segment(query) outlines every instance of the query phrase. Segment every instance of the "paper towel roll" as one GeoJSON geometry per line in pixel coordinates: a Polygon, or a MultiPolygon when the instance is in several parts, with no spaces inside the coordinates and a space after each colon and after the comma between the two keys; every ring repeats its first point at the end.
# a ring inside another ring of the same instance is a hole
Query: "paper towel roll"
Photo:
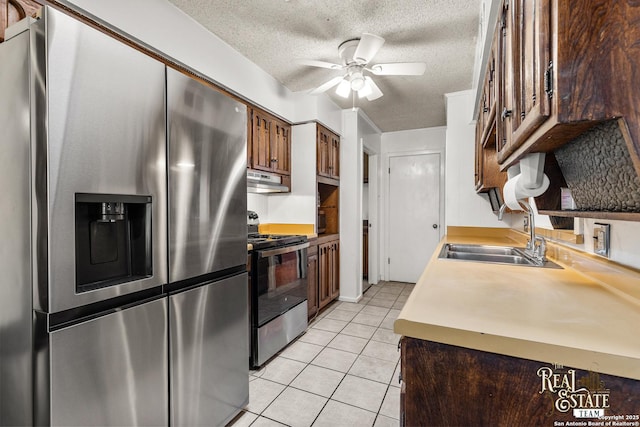
{"type": "Polygon", "coordinates": [[[509,179],[505,184],[503,190],[503,196],[505,204],[512,210],[517,211],[521,211],[523,209],[518,202],[519,197],[517,193],[517,186],[520,176],[519,174],[514,177],[509,179]]]}
{"type": "Polygon", "coordinates": [[[544,174],[542,178],[542,183],[539,187],[531,189],[524,188],[520,182],[522,175],[521,174],[509,179],[505,184],[503,190],[503,196],[505,204],[512,210],[522,211],[523,207],[517,201],[523,199],[528,199],[528,197],[536,197],[544,193],[550,185],[550,179],[544,174]]]}

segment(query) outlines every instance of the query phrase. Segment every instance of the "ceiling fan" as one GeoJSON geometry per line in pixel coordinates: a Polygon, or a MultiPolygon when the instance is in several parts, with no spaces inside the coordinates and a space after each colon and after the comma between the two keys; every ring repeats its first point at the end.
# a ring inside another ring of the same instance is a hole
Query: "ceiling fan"
{"type": "Polygon", "coordinates": [[[424,74],[427,65],[422,62],[398,63],[387,63],[371,65],[369,63],[385,42],[384,38],[368,33],[363,33],[362,37],[347,40],[341,43],[338,48],[338,53],[342,61],[342,65],[323,61],[311,60],[298,60],[301,65],[347,71],[344,75],[335,77],[311,91],[310,94],[321,94],[337,85],[336,94],[344,98],[348,98],[351,92],[358,93],[359,98],[367,98],[370,102],[384,95],[372,78],[364,72],[382,76],[400,75],[409,76],[416,76],[424,74]]]}

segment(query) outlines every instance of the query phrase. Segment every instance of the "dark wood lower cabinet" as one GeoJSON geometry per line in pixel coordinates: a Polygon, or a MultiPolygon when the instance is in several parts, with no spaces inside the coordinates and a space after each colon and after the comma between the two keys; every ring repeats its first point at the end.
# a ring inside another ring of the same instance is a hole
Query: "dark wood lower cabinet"
{"type": "MultiPolygon", "coordinates": [[[[504,426],[639,425],[628,424],[588,424],[603,421],[596,418],[581,418],[574,416],[574,409],[589,411],[604,407],[605,416],[620,415],[619,421],[640,422],[640,381],[541,362],[474,350],[417,339],[403,337],[401,344],[401,375],[402,379],[400,424],[406,426],[504,426]]],[[[594,412],[581,412],[580,415],[592,415],[594,412]]]]}
{"type": "Polygon", "coordinates": [[[318,277],[319,299],[319,308],[321,309],[340,296],[339,277],[340,266],[339,257],[339,238],[336,234],[334,239],[323,240],[318,246],[318,277]]]}

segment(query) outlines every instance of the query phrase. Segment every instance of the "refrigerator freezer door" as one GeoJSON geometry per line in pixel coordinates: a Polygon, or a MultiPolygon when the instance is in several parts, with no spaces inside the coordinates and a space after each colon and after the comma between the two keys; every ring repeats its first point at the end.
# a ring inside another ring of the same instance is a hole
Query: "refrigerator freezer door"
{"type": "Polygon", "coordinates": [[[31,372],[32,325],[31,296],[31,228],[29,162],[30,146],[29,119],[25,112],[29,110],[29,81],[28,76],[29,34],[25,32],[0,44],[0,127],[2,134],[2,146],[0,154],[0,190],[3,219],[0,223],[0,270],[2,274],[0,281],[0,426],[17,425],[32,425],[31,372]]]}
{"type": "Polygon", "coordinates": [[[51,425],[80,426],[162,426],[168,425],[168,370],[166,297],[129,308],[50,333],[51,380],[50,395],[51,425]]]}
{"type": "Polygon", "coordinates": [[[169,281],[174,282],[236,266],[246,264],[246,161],[247,121],[246,106],[174,70],[167,68],[167,98],[169,145],[169,281]]]}
{"type": "Polygon", "coordinates": [[[248,296],[247,273],[238,275],[186,291],[169,297],[170,328],[171,392],[171,420],[173,426],[224,426],[248,403],[249,394],[248,367],[248,296]]]}
{"type": "Polygon", "coordinates": [[[166,144],[164,99],[165,73],[163,64],[108,36],[54,9],[45,8],[45,19],[34,24],[34,72],[37,77],[34,87],[35,108],[42,108],[31,115],[36,124],[35,157],[34,161],[36,206],[38,271],[49,272],[39,276],[34,308],[44,311],[57,312],[166,283],[166,224],[166,144]],[[85,292],[76,292],[75,266],[75,198],[77,193],[151,196],[152,276],[85,292]]]}

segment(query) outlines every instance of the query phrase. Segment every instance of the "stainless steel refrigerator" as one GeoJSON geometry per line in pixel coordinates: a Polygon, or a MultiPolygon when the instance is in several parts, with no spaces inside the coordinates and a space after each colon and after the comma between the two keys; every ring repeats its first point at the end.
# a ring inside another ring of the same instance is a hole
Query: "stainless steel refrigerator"
{"type": "Polygon", "coordinates": [[[167,241],[165,65],[53,9],[44,8],[40,21],[23,21],[7,31],[7,40],[0,45],[0,188],[2,212],[0,227],[0,425],[168,425],[168,305],[162,287],[167,281],[167,241]]]}
{"type": "Polygon", "coordinates": [[[169,295],[170,386],[171,424],[177,426],[222,426],[231,420],[248,402],[248,304],[246,208],[246,162],[247,116],[246,106],[178,71],[167,69],[168,162],[169,204],[169,283],[166,289],[169,295]]]}

